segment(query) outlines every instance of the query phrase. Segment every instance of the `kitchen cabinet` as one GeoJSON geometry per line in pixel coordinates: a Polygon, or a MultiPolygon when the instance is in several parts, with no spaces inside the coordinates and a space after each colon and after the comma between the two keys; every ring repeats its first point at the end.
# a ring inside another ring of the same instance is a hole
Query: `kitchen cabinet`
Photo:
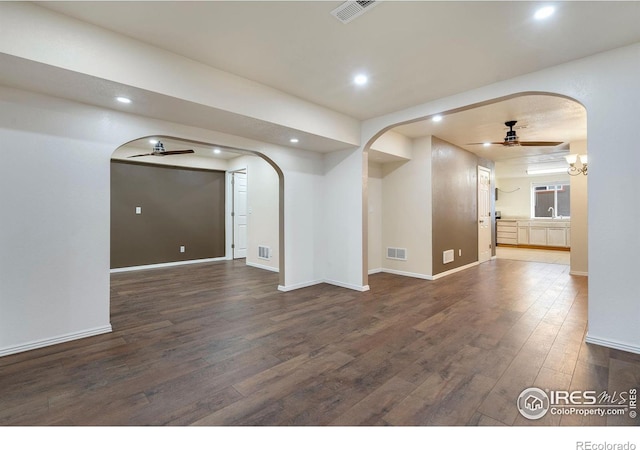
{"type": "Polygon", "coordinates": [[[530,238],[529,243],[532,245],[547,246],[547,228],[539,226],[531,226],[530,229],[530,238]]]}
{"type": "Polygon", "coordinates": [[[563,247],[567,247],[566,240],[566,228],[547,228],[547,246],[563,247]]]}
{"type": "Polygon", "coordinates": [[[502,219],[497,221],[497,244],[523,245],[538,246],[561,247],[567,248],[570,247],[570,222],[567,220],[518,220],[502,219]]]}
{"type": "Polygon", "coordinates": [[[497,220],[497,244],[503,244],[516,245],[518,244],[517,227],[517,221],[513,220],[497,220]]]}
{"type": "Polygon", "coordinates": [[[518,245],[528,245],[529,243],[529,222],[526,222],[518,221],[517,236],[518,245]]]}

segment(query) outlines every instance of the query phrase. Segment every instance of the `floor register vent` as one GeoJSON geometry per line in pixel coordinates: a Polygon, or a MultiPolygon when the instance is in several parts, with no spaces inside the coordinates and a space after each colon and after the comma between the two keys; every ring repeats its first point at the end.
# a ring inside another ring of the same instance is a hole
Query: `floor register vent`
{"type": "Polygon", "coordinates": [[[387,250],[387,259],[403,260],[407,260],[406,253],[407,252],[405,248],[396,248],[388,247],[387,250]]]}
{"type": "Polygon", "coordinates": [[[271,248],[267,246],[259,245],[258,248],[258,258],[261,259],[269,260],[271,257],[271,248]]]}
{"type": "Polygon", "coordinates": [[[332,11],[331,14],[344,24],[348,23],[361,15],[365,12],[376,6],[381,1],[369,0],[371,1],[359,0],[357,1],[349,1],[345,2],[332,11]]]}

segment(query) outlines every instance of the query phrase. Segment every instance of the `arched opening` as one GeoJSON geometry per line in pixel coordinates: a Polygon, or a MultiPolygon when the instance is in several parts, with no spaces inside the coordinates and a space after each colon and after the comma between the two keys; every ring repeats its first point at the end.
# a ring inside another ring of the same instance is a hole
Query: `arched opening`
{"type": "Polygon", "coordinates": [[[279,273],[279,285],[285,284],[283,173],[274,161],[259,152],[165,135],[154,135],[133,140],[124,144],[114,151],[111,158],[111,271],[115,272],[235,259],[255,267],[279,273]],[[233,225],[240,217],[240,211],[243,217],[242,236],[234,236],[233,225]],[[242,174],[244,188],[234,197],[233,181],[242,174]],[[234,210],[234,204],[239,205],[238,196],[244,199],[243,210],[234,210]],[[245,252],[233,251],[241,241],[245,252]]]}
{"type": "Polygon", "coordinates": [[[368,246],[365,275],[381,271],[432,279],[478,262],[478,239],[472,209],[477,207],[475,179],[477,165],[491,168],[491,256],[496,258],[496,246],[505,248],[548,247],[562,252],[574,275],[587,275],[587,176],[569,176],[566,155],[586,153],[586,109],[578,102],[564,96],[541,92],[524,92],[440,113],[437,121],[430,115],[385,127],[368,142],[365,148],[368,171],[364,245],[368,246]],[[535,210],[534,184],[561,187],[567,204],[571,203],[571,214],[557,214],[558,207],[535,210]],[[514,231],[508,238],[497,232],[496,211],[504,219],[513,219],[514,231]],[[503,145],[509,129],[504,122],[517,120],[515,128],[519,145],[503,145]]]}

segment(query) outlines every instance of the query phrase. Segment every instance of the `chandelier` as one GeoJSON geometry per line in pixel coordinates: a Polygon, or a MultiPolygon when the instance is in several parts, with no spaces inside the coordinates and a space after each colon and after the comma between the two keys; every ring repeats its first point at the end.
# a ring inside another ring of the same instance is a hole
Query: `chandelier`
{"type": "Polygon", "coordinates": [[[567,173],[572,176],[576,176],[580,174],[587,175],[588,165],[588,158],[586,154],[583,155],[571,154],[565,157],[569,166],[567,173]]]}

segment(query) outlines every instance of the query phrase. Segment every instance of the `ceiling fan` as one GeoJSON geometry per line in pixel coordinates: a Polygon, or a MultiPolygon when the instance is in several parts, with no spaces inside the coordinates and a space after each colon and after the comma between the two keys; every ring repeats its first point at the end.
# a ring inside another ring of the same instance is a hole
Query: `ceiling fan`
{"type": "Polygon", "coordinates": [[[191,149],[179,150],[165,150],[164,146],[162,142],[158,141],[154,146],[152,152],[150,153],[141,154],[129,156],[129,158],[139,157],[144,156],[162,156],[184,154],[195,153],[195,151],[191,149]]]}
{"type": "MultiPolygon", "coordinates": [[[[562,144],[562,142],[546,141],[520,141],[518,136],[513,128],[518,121],[508,121],[504,123],[509,129],[503,141],[499,142],[490,142],[487,144],[497,145],[501,145],[509,147],[516,146],[524,146],[547,147],[556,146],[562,144]]],[[[467,145],[483,145],[487,143],[473,143],[467,145]]]]}

